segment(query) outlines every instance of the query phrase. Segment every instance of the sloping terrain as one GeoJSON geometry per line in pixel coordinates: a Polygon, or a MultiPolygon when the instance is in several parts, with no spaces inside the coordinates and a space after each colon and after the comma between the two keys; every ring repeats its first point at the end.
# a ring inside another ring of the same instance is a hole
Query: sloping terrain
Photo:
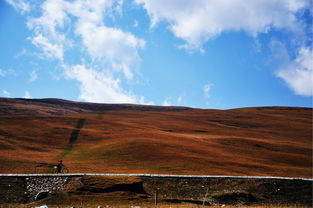
{"type": "Polygon", "coordinates": [[[4,99],[0,100],[0,173],[46,173],[51,171],[51,165],[62,159],[71,172],[108,173],[159,173],[221,175],[252,175],[267,176],[312,177],[312,108],[276,107],[262,107],[225,110],[209,110],[174,107],[80,103],[53,99],[36,100],[18,99],[4,99]]]}
{"type": "Polygon", "coordinates": [[[169,107],[157,106],[142,105],[124,104],[104,104],[92,103],[76,102],[58,99],[25,99],[21,98],[17,99],[4,98],[0,98],[0,115],[15,115],[13,116],[20,115],[63,115],[76,113],[91,112],[103,111],[114,110],[134,110],[157,111],[177,111],[191,109],[186,107],[175,107],[167,106],[169,107]]]}

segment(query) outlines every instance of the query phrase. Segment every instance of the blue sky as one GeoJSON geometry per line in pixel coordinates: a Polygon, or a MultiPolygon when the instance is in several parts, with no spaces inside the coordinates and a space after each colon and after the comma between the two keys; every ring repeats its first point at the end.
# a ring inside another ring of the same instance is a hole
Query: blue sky
{"type": "Polygon", "coordinates": [[[71,100],[104,103],[127,103],[188,106],[200,108],[224,109],[254,106],[299,106],[312,107],[313,83],[312,20],[312,0],[257,0],[253,1],[235,0],[102,0],[95,1],[87,0],[0,0],[0,97],[49,98],[58,98],[71,100]]]}

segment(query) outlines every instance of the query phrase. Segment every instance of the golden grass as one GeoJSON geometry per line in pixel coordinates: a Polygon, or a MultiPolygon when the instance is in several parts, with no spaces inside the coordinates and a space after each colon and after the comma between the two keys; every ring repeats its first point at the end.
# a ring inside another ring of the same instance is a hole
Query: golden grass
{"type": "Polygon", "coordinates": [[[164,112],[124,110],[89,113],[81,113],[59,116],[0,116],[0,173],[34,173],[34,170],[45,172],[49,170],[36,168],[40,163],[55,164],[61,157],[72,173],[84,172],[103,173],[148,173],[181,174],[230,175],[251,175],[268,176],[311,177],[312,163],[312,110],[297,108],[248,108],[223,111],[215,110],[193,110],[174,112],[164,112]],[[64,151],[68,147],[69,139],[76,128],[77,123],[81,118],[86,120],[78,135],[77,140],[70,152],[62,158],[64,151]]]}

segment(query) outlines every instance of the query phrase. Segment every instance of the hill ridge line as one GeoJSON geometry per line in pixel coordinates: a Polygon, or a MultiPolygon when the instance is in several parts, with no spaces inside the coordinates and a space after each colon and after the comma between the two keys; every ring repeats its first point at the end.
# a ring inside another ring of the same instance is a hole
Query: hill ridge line
{"type": "Polygon", "coordinates": [[[220,175],[181,175],[161,174],[123,174],[103,173],[69,173],[67,174],[0,174],[0,177],[39,177],[46,176],[65,177],[86,176],[118,176],[139,177],[168,177],[189,178],[231,178],[252,179],[272,179],[291,180],[300,180],[313,181],[313,178],[306,178],[286,177],[265,176],[240,176],[220,175]]]}

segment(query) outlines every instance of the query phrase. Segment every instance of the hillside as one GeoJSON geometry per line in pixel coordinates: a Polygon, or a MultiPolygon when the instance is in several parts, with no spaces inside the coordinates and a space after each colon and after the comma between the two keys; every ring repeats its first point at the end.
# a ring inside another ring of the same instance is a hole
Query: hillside
{"type": "Polygon", "coordinates": [[[63,115],[76,113],[91,112],[95,112],[113,110],[129,110],[152,111],[175,111],[186,110],[191,109],[186,107],[175,107],[167,106],[169,107],[157,106],[142,105],[126,104],[106,104],[90,103],[76,102],[58,99],[21,99],[0,98],[0,115],[37,115],[63,115]]]}
{"type": "Polygon", "coordinates": [[[84,103],[53,99],[16,99],[0,98],[0,173],[45,173],[50,171],[50,165],[62,158],[71,172],[108,173],[158,173],[189,174],[222,175],[250,175],[269,176],[312,177],[312,108],[276,107],[262,107],[225,110],[210,110],[175,107],[150,106],[122,104],[102,104],[84,103]]]}

